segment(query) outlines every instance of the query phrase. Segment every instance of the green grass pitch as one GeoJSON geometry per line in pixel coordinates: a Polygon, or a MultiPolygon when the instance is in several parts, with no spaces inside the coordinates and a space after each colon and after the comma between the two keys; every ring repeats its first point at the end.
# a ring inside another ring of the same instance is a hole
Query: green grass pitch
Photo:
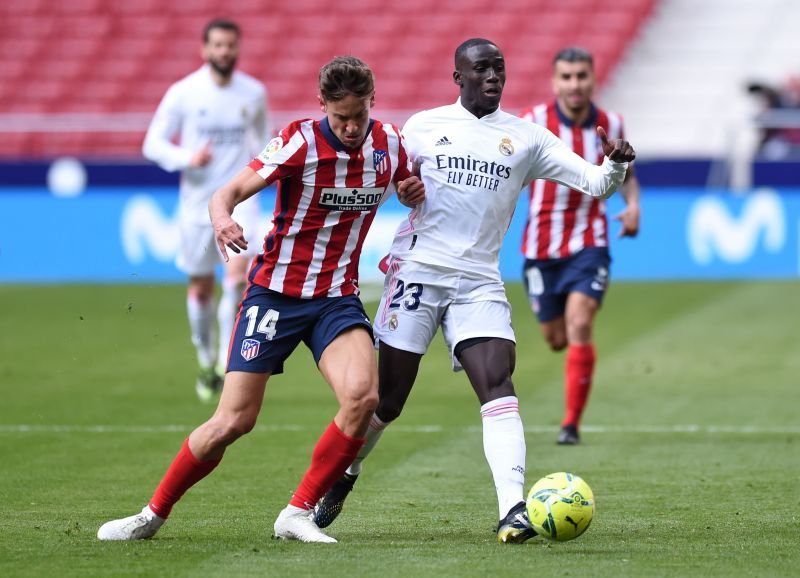
{"type": "Polygon", "coordinates": [[[514,576],[796,576],[800,565],[800,329],[800,285],[795,282],[757,283],[616,284],[612,289],[597,324],[598,369],[580,447],[556,447],[554,440],[562,410],[562,354],[551,354],[542,342],[519,285],[509,285],[519,342],[515,381],[527,434],[527,486],[552,471],[574,471],[591,483],[598,503],[592,527],[575,542],[502,545],[495,543],[496,508],[493,484],[483,455],[477,402],[463,375],[452,373],[441,337],[434,341],[404,415],[390,428],[369,460],[341,518],[329,529],[339,545],[281,543],[270,539],[272,523],[306,469],[313,444],[335,411],[335,401],[306,351],[297,350],[284,375],[271,380],[257,429],[230,448],[220,468],[186,495],[155,540],[136,543],[99,543],[94,536],[101,522],[141,510],[187,433],[214,409],[197,402],[193,392],[194,361],[186,324],[182,286],[0,286],[0,400],[0,576],[514,576]]]}

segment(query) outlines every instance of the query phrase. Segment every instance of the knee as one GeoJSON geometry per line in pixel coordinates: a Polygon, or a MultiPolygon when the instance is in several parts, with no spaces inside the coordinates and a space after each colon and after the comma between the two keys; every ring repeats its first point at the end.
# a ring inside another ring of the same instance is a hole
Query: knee
{"type": "Polygon", "coordinates": [[[567,340],[565,335],[561,334],[546,335],[546,340],[549,346],[552,351],[557,352],[562,351],[567,345],[567,340]]]}
{"type": "Polygon", "coordinates": [[[379,400],[377,380],[372,378],[365,378],[351,383],[351,386],[344,397],[342,405],[345,410],[352,415],[362,417],[372,415],[378,406],[379,400]]]}
{"type": "Polygon", "coordinates": [[[212,446],[225,446],[229,445],[244,435],[250,432],[254,428],[256,421],[256,417],[245,413],[238,413],[228,416],[221,416],[212,418],[208,429],[211,439],[210,441],[212,446]]]}
{"type": "Polygon", "coordinates": [[[385,423],[391,422],[397,419],[400,415],[403,409],[404,404],[396,400],[382,398],[379,402],[378,406],[375,412],[378,418],[385,423]]]}
{"type": "Polygon", "coordinates": [[[591,340],[592,330],[592,322],[591,317],[582,316],[578,316],[575,318],[570,320],[567,326],[569,338],[569,341],[575,343],[585,343],[591,340]]]}

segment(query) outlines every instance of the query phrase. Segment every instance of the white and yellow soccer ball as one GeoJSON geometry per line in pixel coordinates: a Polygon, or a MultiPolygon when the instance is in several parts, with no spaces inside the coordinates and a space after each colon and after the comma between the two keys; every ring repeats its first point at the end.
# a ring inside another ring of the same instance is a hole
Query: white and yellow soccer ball
{"type": "Polygon", "coordinates": [[[535,483],[528,493],[526,504],[530,521],[539,535],[555,541],[567,541],[579,537],[589,526],[595,513],[595,503],[592,489],[583,479],[573,473],[559,472],[545,476],[535,483]]]}

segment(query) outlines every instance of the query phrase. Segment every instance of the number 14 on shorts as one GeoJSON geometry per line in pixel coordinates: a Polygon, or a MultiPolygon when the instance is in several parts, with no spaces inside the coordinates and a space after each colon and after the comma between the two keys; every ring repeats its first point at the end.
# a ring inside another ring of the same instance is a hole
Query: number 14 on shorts
{"type": "Polygon", "coordinates": [[[246,329],[245,336],[250,337],[256,332],[263,334],[267,340],[272,340],[276,334],[276,326],[279,316],[279,312],[269,308],[258,323],[259,307],[255,305],[248,308],[245,313],[248,320],[248,324],[246,329]],[[256,328],[257,321],[258,324],[256,328]]]}

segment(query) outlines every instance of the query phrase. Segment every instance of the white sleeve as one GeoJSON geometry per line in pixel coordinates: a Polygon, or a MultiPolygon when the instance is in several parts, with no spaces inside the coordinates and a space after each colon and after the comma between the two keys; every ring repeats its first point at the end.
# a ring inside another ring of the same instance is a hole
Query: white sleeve
{"type": "Polygon", "coordinates": [[[553,181],[593,197],[607,198],[620,188],[625,177],[627,163],[614,162],[605,157],[602,165],[593,165],[575,153],[562,141],[546,129],[534,125],[530,126],[539,128],[534,135],[534,144],[531,149],[532,156],[531,167],[526,179],[526,183],[536,179],[544,179],[553,181]]]}
{"type": "Polygon", "coordinates": [[[149,126],[143,144],[143,154],[147,159],[156,163],[165,170],[170,172],[188,168],[194,151],[182,148],[172,142],[181,130],[183,122],[183,116],[180,106],[180,99],[177,88],[174,84],[167,92],[161,101],[149,126]]]}
{"type": "Polygon", "coordinates": [[[414,115],[406,122],[401,132],[403,137],[403,144],[410,162],[413,163],[417,162],[418,158],[421,153],[421,143],[419,127],[420,123],[418,122],[417,115],[414,115]]]}

